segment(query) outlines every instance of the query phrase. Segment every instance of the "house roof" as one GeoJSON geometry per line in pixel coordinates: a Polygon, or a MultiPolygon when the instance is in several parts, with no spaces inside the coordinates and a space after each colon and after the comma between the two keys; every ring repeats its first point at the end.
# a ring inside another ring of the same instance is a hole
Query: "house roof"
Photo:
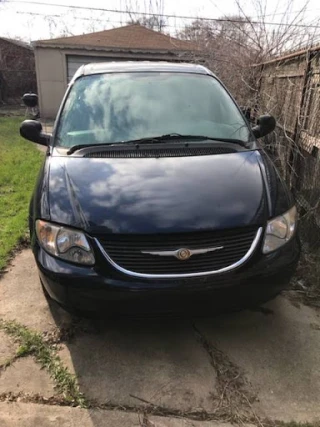
{"type": "Polygon", "coordinates": [[[154,51],[164,50],[169,51],[192,51],[199,50],[198,46],[188,41],[180,40],[156,31],[147,28],[138,24],[135,24],[108,30],[76,36],[67,37],[45,40],[41,40],[34,42],[34,46],[47,46],[63,48],[64,47],[89,48],[118,49],[124,50],[131,49],[154,51]]]}
{"type": "Polygon", "coordinates": [[[20,40],[5,38],[7,37],[0,37],[0,39],[18,46],[21,47],[31,50],[32,50],[32,46],[29,44],[20,40]]]}

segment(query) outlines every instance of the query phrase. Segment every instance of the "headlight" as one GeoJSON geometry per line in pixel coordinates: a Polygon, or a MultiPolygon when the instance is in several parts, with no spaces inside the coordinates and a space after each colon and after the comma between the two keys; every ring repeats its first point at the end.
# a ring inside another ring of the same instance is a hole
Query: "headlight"
{"type": "Polygon", "coordinates": [[[93,265],[95,262],[93,252],[84,234],[80,231],[61,226],[55,225],[42,220],[36,220],[36,232],[39,243],[46,251],[55,256],[75,263],[86,265],[93,265]]]}
{"type": "Polygon", "coordinates": [[[263,253],[266,254],[275,250],[279,248],[291,239],[294,234],[296,228],[297,220],[297,211],[295,206],[284,214],[273,219],[269,221],[268,220],[265,236],[263,248],[263,253]]]}

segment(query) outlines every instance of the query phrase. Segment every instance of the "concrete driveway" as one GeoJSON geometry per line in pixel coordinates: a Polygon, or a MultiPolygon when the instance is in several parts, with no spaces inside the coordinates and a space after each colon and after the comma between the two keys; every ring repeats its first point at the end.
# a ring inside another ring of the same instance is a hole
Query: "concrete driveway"
{"type": "Polygon", "coordinates": [[[0,422],[1,426],[45,427],[53,425],[64,427],[139,426],[150,427],[215,426],[231,423],[259,425],[275,420],[305,422],[313,422],[320,418],[320,314],[313,309],[292,302],[286,297],[280,297],[255,312],[247,311],[204,319],[180,319],[89,321],[72,318],[54,304],[48,304],[42,293],[31,251],[25,250],[16,256],[0,283],[0,422]]]}

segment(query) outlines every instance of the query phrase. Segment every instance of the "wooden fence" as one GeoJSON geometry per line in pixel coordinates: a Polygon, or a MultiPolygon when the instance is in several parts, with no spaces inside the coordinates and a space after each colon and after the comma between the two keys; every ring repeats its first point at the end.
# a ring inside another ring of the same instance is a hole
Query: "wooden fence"
{"type": "Polygon", "coordinates": [[[277,118],[277,129],[273,136],[268,138],[266,142],[271,142],[270,146],[283,175],[293,192],[300,208],[302,231],[305,247],[310,249],[320,245],[320,47],[291,54],[265,63],[257,67],[259,85],[257,102],[259,114],[268,112],[277,118]]]}

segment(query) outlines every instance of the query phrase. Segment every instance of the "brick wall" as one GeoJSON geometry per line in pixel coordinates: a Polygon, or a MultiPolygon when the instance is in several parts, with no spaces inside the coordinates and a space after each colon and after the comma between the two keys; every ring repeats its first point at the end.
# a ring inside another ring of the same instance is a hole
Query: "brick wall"
{"type": "Polygon", "coordinates": [[[13,103],[20,102],[22,96],[25,92],[32,91],[36,91],[36,79],[34,53],[33,50],[27,48],[0,38],[0,103],[13,103]]]}

